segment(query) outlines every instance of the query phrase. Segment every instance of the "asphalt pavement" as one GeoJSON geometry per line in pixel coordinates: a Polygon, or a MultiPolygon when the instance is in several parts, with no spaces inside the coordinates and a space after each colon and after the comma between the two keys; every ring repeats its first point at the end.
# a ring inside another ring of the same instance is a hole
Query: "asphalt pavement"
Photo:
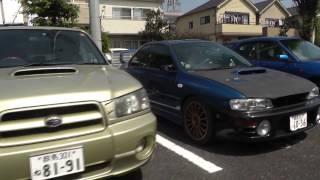
{"type": "Polygon", "coordinates": [[[310,180],[315,180],[320,179],[320,154],[320,127],[314,128],[306,133],[296,136],[284,139],[261,143],[241,143],[225,140],[219,140],[208,146],[201,146],[193,144],[186,136],[183,131],[183,128],[163,119],[159,119],[158,124],[158,135],[172,143],[167,147],[158,143],[152,160],[138,171],[123,177],[115,178],[115,180],[196,180],[212,180],[216,179],[237,180],[258,180],[263,179],[282,180],[310,180]],[[192,161],[206,161],[205,166],[214,165],[219,168],[216,172],[209,172],[204,168],[200,166],[203,164],[192,161]],[[200,157],[190,159],[189,154],[200,157]],[[183,150],[183,155],[178,153],[183,150]]]}

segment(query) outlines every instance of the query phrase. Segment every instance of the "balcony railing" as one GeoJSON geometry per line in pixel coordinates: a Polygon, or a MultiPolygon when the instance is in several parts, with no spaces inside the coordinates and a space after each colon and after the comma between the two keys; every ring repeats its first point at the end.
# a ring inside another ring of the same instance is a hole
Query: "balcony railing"
{"type": "Polygon", "coordinates": [[[108,20],[131,20],[144,21],[148,18],[146,17],[141,17],[125,16],[103,16],[100,18],[108,20]]]}
{"type": "Polygon", "coordinates": [[[232,24],[249,25],[257,25],[256,23],[256,19],[252,18],[250,18],[247,16],[233,16],[227,15],[229,16],[224,15],[220,15],[218,18],[218,20],[217,24],[232,24]]]}

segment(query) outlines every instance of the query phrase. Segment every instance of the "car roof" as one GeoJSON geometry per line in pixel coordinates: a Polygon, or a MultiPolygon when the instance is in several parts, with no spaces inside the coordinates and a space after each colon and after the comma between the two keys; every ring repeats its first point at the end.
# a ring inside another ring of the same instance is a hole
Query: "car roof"
{"type": "Polygon", "coordinates": [[[0,32],[2,30],[57,30],[70,31],[85,32],[85,31],[81,30],[83,29],[77,28],[71,28],[59,27],[43,26],[1,26],[0,28],[0,32]]]}
{"type": "Polygon", "coordinates": [[[293,39],[291,40],[301,39],[297,37],[286,37],[280,36],[277,36],[273,37],[256,37],[240,40],[229,42],[225,44],[235,44],[247,42],[260,41],[275,41],[288,40],[293,39]]]}
{"type": "Polygon", "coordinates": [[[202,40],[198,39],[185,39],[183,40],[171,40],[157,41],[146,43],[146,45],[150,45],[155,44],[165,45],[169,46],[177,44],[181,44],[193,42],[208,42],[215,43],[211,41],[202,40]]]}

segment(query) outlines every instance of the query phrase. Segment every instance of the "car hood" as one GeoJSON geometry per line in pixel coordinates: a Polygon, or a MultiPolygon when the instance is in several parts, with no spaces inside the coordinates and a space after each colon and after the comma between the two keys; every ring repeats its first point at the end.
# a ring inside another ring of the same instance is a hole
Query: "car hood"
{"type": "Polygon", "coordinates": [[[249,98],[275,98],[310,92],[316,85],[309,81],[299,77],[286,73],[274,70],[263,68],[253,68],[242,68],[221,70],[203,71],[196,71],[192,73],[198,76],[204,77],[218,82],[230,87],[238,91],[244,95],[249,98]]]}
{"type": "Polygon", "coordinates": [[[125,72],[108,66],[92,65],[74,65],[76,66],[46,67],[20,68],[10,68],[0,69],[0,110],[44,105],[66,103],[89,101],[104,102],[142,88],[141,84],[125,72]]]}

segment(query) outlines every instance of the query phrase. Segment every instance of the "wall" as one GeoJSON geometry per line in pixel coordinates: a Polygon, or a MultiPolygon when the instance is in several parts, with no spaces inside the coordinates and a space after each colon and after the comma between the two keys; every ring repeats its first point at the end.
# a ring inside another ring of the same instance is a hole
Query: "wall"
{"type": "MultiPolygon", "coordinates": [[[[263,34],[266,36],[279,36],[280,32],[280,28],[274,27],[264,27],[263,30],[263,34]]],[[[290,28],[287,33],[287,36],[290,37],[299,37],[299,33],[296,29],[292,28],[290,28]]]]}
{"type": "Polygon", "coordinates": [[[102,30],[103,32],[107,32],[110,34],[137,34],[141,31],[143,31],[145,27],[146,21],[125,20],[119,20],[105,19],[101,21],[102,25],[102,30]]]}
{"type": "Polygon", "coordinates": [[[203,36],[208,37],[214,35],[215,33],[216,16],[215,9],[210,9],[208,10],[189,15],[188,16],[180,17],[177,22],[176,30],[178,35],[181,36],[199,36],[199,37],[203,36]],[[210,23],[201,25],[200,22],[200,18],[205,16],[210,16],[210,23]],[[193,21],[193,29],[189,29],[189,23],[193,21]]]}
{"type": "MultiPolygon", "coordinates": [[[[117,7],[140,8],[144,8],[148,9],[157,10],[160,6],[160,2],[156,0],[152,1],[145,1],[139,0],[141,1],[117,0],[103,0],[101,1],[100,2],[100,11],[104,11],[104,13],[99,13],[104,16],[103,17],[101,22],[103,31],[112,34],[137,34],[141,31],[144,30],[146,21],[140,20],[130,20],[116,19],[112,19],[112,7],[117,7]]],[[[79,3],[80,9],[79,17],[78,22],[80,24],[89,24],[89,8],[87,3],[79,3]]]]}

